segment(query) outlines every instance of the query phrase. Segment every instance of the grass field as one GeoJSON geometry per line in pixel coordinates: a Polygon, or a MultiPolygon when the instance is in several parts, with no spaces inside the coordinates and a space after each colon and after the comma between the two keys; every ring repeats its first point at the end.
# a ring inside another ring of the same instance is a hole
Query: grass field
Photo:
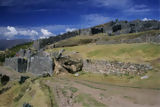
{"type": "MultiPolygon", "coordinates": [[[[90,44],[77,46],[71,47],[64,47],[63,49],[65,49],[67,53],[68,52],[79,52],[82,57],[86,59],[86,58],[95,59],[100,59],[114,61],[114,60],[118,61],[127,62],[142,63],[146,63],[156,59],[160,58],[160,45],[156,44],[152,44],[144,43],[136,44],[137,43],[133,44],[120,44],[102,45],[90,44]]],[[[52,49],[46,50],[49,52],[50,52],[62,49],[60,48],[54,48],[56,49],[52,49]]]]}

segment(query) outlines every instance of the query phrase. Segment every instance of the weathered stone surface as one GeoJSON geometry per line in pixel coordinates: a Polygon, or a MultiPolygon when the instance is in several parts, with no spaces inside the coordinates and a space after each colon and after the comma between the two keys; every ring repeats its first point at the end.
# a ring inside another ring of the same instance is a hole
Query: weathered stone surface
{"type": "Polygon", "coordinates": [[[55,66],[54,70],[55,74],[65,73],[69,72],[70,73],[75,73],[82,70],[83,62],[82,60],[74,56],[76,53],[75,53],[68,55],[64,56],[61,54],[65,51],[63,49],[58,52],[52,53],[52,57],[55,59],[54,62],[55,66]]]}
{"type": "Polygon", "coordinates": [[[152,67],[148,65],[138,64],[127,63],[117,62],[102,61],[100,60],[84,60],[83,63],[83,71],[88,72],[98,73],[113,74],[120,74],[135,75],[142,75],[147,71],[151,69],[152,69],[152,67]]]}
{"type": "Polygon", "coordinates": [[[79,35],[91,35],[92,33],[91,28],[87,28],[89,29],[80,29],[79,32],[80,32],[79,35]]]}
{"type": "Polygon", "coordinates": [[[75,73],[82,70],[83,64],[82,60],[81,60],[74,58],[67,56],[69,57],[62,57],[58,60],[63,67],[64,68],[70,73],[75,73]]]}
{"type": "Polygon", "coordinates": [[[38,40],[35,40],[33,44],[34,49],[39,50],[40,49],[40,45],[41,43],[40,42],[42,41],[38,40]]]}
{"type": "Polygon", "coordinates": [[[37,75],[41,75],[45,73],[49,73],[51,76],[53,73],[53,62],[51,58],[49,57],[45,57],[33,56],[35,57],[31,57],[29,60],[28,67],[28,72],[32,72],[32,73],[37,75]]]}
{"type": "Polygon", "coordinates": [[[124,38],[126,39],[122,38],[117,39],[119,40],[113,40],[103,41],[105,40],[98,41],[95,43],[99,45],[100,44],[115,44],[128,43],[128,44],[133,43],[153,43],[160,44],[160,34],[157,33],[153,35],[154,34],[148,33],[145,34],[137,37],[136,36],[131,38],[126,38],[128,39],[124,38]]]}
{"type": "Polygon", "coordinates": [[[5,64],[3,65],[11,67],[12,69],[18,72],[26,72],[27,68],[27,62],[28,60],[24,58],[18,57],[15,57],[11,58],[6,58],[5,60],[5,64]]]}
{"type": "Polygon", "coordinates": [[[18,52],[17,52],[15,57],[22,57],[29,58],[34,55],[35,55],[36,52],[30,49],[22,49],[18,52]]]}
{"type": "Polygon", "coordinates": [[[52,55],[51,56],[55,58],[57,60],[62,57],[62,53],[66,50],[62,49],[60,51],[52,53],[52,55]]]}
{"type": "Polygon", "coordinates": [[[14,70],[21,73],[24,72],[29,72],[39,75],[45,73],[50,73],[48,74],[52,75],[53,68],[53,64],[54,66],[52,59],[48,56],[50,55],[42,50],[40,50],[40,51],[36,53],[31,51],[32,50],[21,50],[16,54],[20,55],[18,57],[8,58],[5,59],[5,64],[3,65],[8,66],[14,70]]]}

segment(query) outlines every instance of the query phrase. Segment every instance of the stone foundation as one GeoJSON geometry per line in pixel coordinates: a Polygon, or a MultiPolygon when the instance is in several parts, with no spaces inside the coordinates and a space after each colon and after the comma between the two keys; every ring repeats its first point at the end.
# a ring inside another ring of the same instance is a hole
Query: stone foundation
{"type": "Polygon", "coordinates": [[[111,74],[120,74],[135,75],[142,75],[149,70],[153,68],[149,65],[137,64],[130,63],[114,62],[105,61],[97,60],[84,60],[83,63],[83,71],[88,72],[98,73],[111,74]]]}

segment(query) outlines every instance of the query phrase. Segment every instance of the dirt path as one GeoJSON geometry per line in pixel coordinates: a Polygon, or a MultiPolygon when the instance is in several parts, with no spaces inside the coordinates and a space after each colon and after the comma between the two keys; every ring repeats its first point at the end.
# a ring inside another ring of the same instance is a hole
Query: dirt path
{"type": "Polygon", "coordinates": [[[160,90],[145,89],[133,88],[125,87],[113,86],[101,84],[97,84],[97,83],[79,80],[66,79],[62,78],[57,78],[53,79],[56,80],[55,82],[49,81],[46,82],[47,85],[51,87],[52,91],[54,91],[57,102],[59,106],[60,107],[83,107],[81,106],[90,107],[108,107],[106,106],[113,107],[159,107],[160,103],[160,90]]]}
{"type": "MultiPolygon", "coordinates": [[[[160,90],[153,89],[149,89],[134,87],[126,87],[115,85],[105,84],[77,79],[75,78],[61,77],[57,77],[41,78],[36,80],[35,83],[30,82],[30,90],[28,90],[20,100],[21,101],[17,103],[21,105],[28,100],[30,103],[35,105],[39,104],[39,107],[43,107],[43,105],[47,105],[47,107],[159,107],[160,105],[160,90]],[[34,94],[30,94],[33,90],[34,94]],[[37,101],[39,101],[42,103],[37,103],[37,101]]],[[[15,89],[10,88],[9,92],[0,95],[0,102],[5,102],[2,105],[8,104],[7,103],[7,99],[10,98],[8,101],[12,101],[15,96],[10,97],[9,96],[13,94],[15,89]]],[[[18,73],[12,72],[6,68],[0,67],[0,73],[9,75],[15,77],[13,78],[17,78],[20,76],[18,73]]],[[[17,92],[16,96],[20,94],[17,92]]]]}

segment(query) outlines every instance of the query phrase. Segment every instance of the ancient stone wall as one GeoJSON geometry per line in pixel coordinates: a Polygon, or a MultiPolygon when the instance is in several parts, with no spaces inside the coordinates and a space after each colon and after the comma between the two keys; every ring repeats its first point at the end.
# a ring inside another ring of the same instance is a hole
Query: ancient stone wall
{"type": "Polygon", "coordinates": [[[34,55],[32,51],[30,50],[25,50],[21,49],[17,54],[18,56],[11,58],[7,58],[5,59],[5,63],[4,65],[9,67],[18,72],[30,72],[38,75],[41,74],[47,73],[52,74],[53,70],[53,62],[52,60],[47,53],[46,53],[42,51],[44,50],[40,51],[34,55]]]}
{"type": "Polygon", "coordinates": [[[133,43],[153,43],[160,44],[160,34],[156,33],[158,34],[148,34],[150,33],[146,34],[142,35],[143,36],[134,37],[134,34],[132,38],[126,38],[128,39],[124,38],[120,38],[116,40],[110,40],[106,41],[105,39],[105,41],[101,40],[102,41],[98,41],[95,43],[99,45],[108,44],[115,44],[128,43],[128,44],[133,43]]]}
{"type": "Polygon", "coordinates": [[[96,26],[89,28],[77,30],[72,32],[68,32],[61,35],[51,37],[46,39],[42,39],[37,41],[35,41],[34,46],[37,49],[45,47],[47,45],[49,45],[57,42],[62,40],[77,36],[78,35],[83,35],[81,36],[90,35],[101,33],[108,33],[110,35],[115,35],[131,33],[147,31],[148,30],[156,30],[160,29],[160,21],[153,20],[149,21],[133,20],[135,21],[129,21],[131,22],[125,21],[113,21],[106,23],[102,25],[96,26]]]}
{"type": "Polygon", "coordinates": [[[18,72],[18,62],[16,57],[12,58],[6,58],[5,61],[4,66],[7,66],[18,72]]]}
{"type": "Polygon", "coordinates": [[[149,70],[153,68],[149,65],[137,64],[130,63],[114,62],[107,61],[97,60],[84,60],[83,63],[83,71],[88,72],[98,73],[113,74],[120,74],[135,75],[142,75],[149,70]]]}
{"type": "Polygon", "coordinates": [[[27,72],[32,72],[34,74],[39,75],[49,73],[51,76],[53,73],[53,62],[51,58],[49,57],[45,57],[33,56],[35,57],[31,57],[28,62],[29,62],[28,65],[27,72]]]}
{"type": "Polygon", "coordinates": [[[27,68],[27,59],[18,57],[15,57],[11,58],[6,58],[5,61],[4,65],[7,66],[8,66],[14,70],[18,72],[26,72],[27,68]]]}

